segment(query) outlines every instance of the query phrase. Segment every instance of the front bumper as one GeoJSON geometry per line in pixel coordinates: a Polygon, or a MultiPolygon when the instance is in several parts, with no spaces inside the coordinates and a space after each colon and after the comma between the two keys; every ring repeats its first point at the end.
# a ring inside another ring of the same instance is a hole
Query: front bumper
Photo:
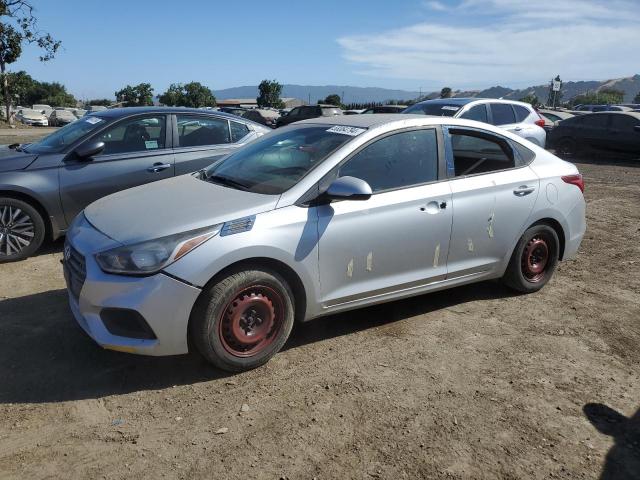
{"type": "Polygon", "coordinates": [[[94,252],[117,245],[114,241],[103,235],[82,219],[73,226],[68,233],[66,242],[83,257],[86,276],[80,284],[72,288],[72,270],[69,263],[68,254],[69,250],[65,244],[65,255],[64,268],[68,291],[70,308],[77,322],[90,337],[104,348],[131,353],[157,356],[183,354],[188,352],[188,321],[193,306],[201,290],[161,273],[147,277],[133,277],[105,274],[99,267],[94,258],[94,252]],[[132,338],[116,335],[109,331],[101,316],[105,308],[112,309],[124,309],[136,312],[144,319],[153,332],[155,339],[132,338]]]}

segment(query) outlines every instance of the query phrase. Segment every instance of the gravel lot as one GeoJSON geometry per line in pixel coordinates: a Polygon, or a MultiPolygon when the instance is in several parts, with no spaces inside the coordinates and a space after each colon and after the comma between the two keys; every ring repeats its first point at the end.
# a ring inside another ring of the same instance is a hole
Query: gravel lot
{"type": "Polygon", "coordinates": [[[578,162],[587,182],[588,228],[578,259],[561,264],[552,282],[537,294],[518,297],[495,283],[483,283],[314,321],[297,327],[284,351],[263,368],[230,377],[209,367],[196,357],[146,358],[100,350],[75,324],[68,309],[60,265],[61,241],[49,246],[44,253],[21,263],[0,265],[0,478],[253,478],[264,479],[405,478],[596,479],[608,468],[607,478],[640,479],[640,163],[607,160],[578,162]]]}

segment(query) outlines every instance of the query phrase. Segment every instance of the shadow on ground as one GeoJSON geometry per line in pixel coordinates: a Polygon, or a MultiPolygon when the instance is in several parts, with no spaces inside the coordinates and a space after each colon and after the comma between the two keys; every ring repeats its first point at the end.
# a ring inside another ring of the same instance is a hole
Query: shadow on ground
{"type": "Polygon", "coordinates": [[[592,403],[583,407],[584,414],[596,429],[601,433],[612,437],[615,443],[608,453],[601,473],[600,480],[640,480],[640,409],[630,418],[605,405],[592,403]]]}
{"type": "MultiPolygon", "coordinates": [[[[213,368],[196,354],[172,357],[145,357],[103,350],[87,337],[73,319],[68,306],[66,290],[60,289],[13,299],[0,301],[0,403],[29,403],[52,402],[91,398],[195,383],[222,378],[228,375],[213,368]]],[[[453,305],[481,299],[501,298],[512,294],[499,284],[488,282],[362,309],[353,312],[321,318],[296,326],[285,349],[294,349],[308,344],[401,320],[453,305]]]]}

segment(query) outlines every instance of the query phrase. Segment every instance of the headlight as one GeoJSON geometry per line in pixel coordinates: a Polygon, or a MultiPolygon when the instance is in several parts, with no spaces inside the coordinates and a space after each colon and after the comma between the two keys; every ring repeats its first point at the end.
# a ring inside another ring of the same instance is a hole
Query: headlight
{"type": "Polygon", "coordinates": [[[139,243],[115,248],[96,254],[95,258],[101,269],[107,273],[137,275],[146,275],[156,273],[185,255],[220,232],[221,224],[139,243]]]}

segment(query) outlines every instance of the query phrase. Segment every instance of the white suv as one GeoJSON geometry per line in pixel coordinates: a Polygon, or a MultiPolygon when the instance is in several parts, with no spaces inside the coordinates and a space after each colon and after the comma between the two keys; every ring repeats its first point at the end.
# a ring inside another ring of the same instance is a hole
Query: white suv
{"type": "Polygon", "coordinates": [[[524,138],[544,148],[546,141],[546,133],[543,127],[544,121],[531,105],[521,102],[497,99],[450,98],[423,101],[407,108],[401,113],[441,116],[448,116],[478,121],[498,126],[524,138]]]}

